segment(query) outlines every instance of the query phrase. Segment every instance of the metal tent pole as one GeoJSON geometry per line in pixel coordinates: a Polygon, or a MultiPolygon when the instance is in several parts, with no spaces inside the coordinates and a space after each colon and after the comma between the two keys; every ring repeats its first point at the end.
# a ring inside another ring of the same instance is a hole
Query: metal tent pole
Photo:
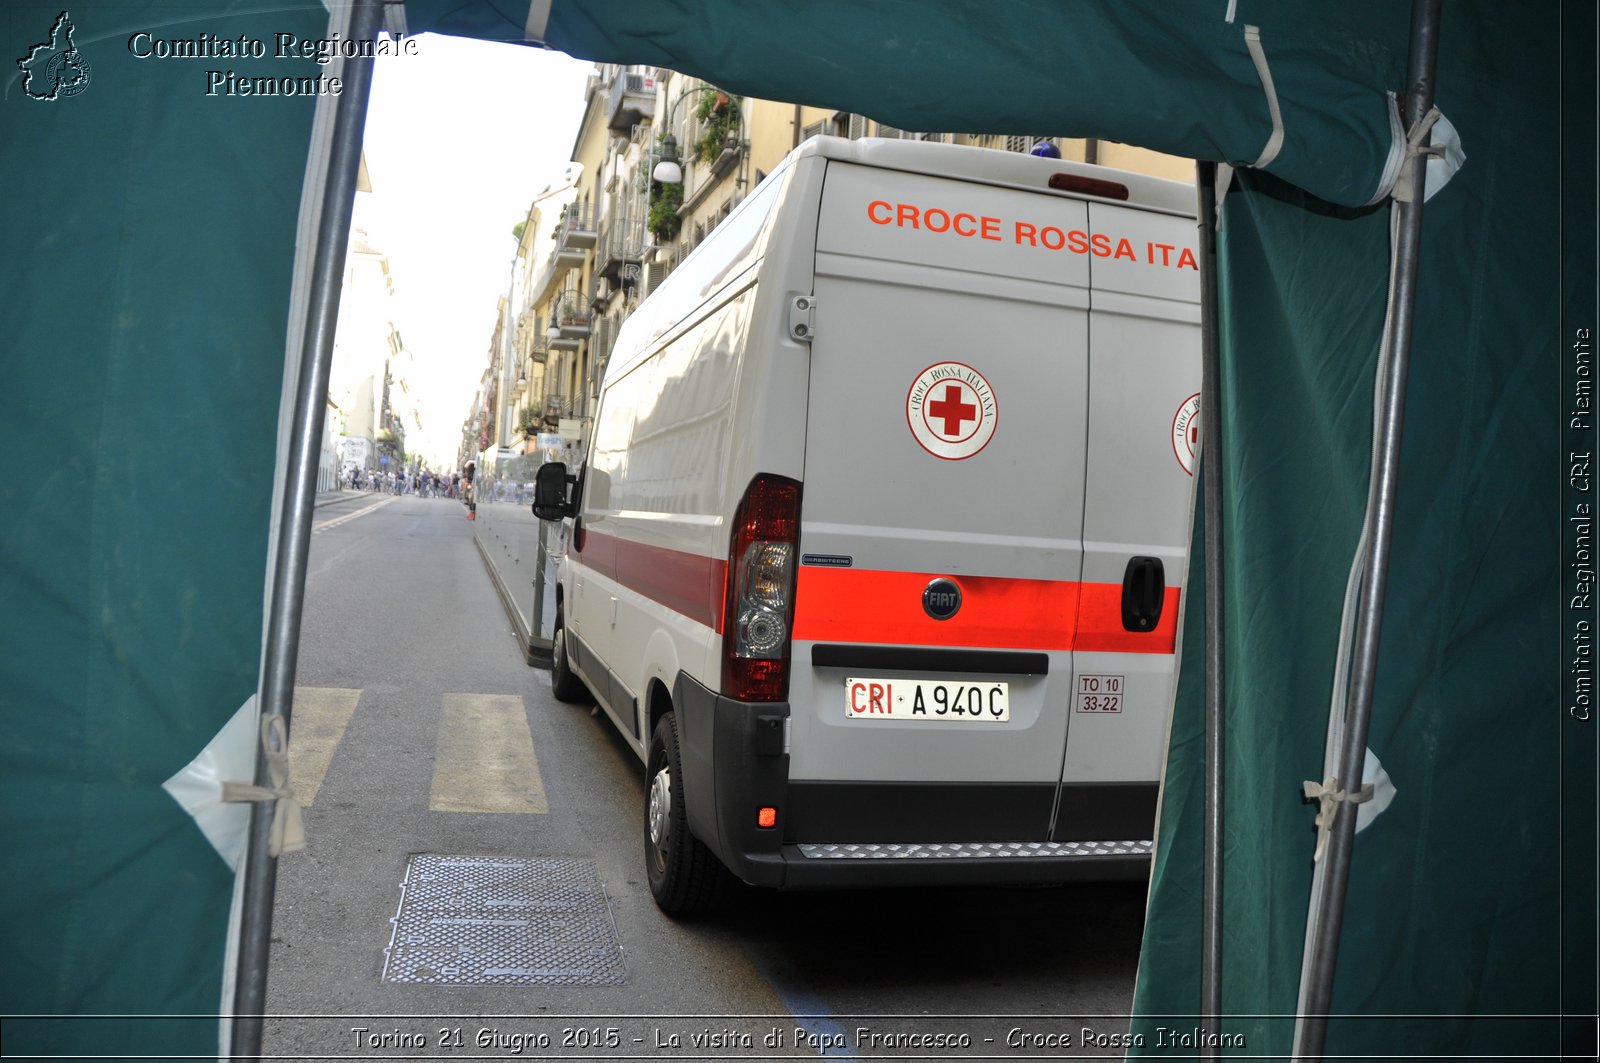
{"type": "MultiPolygon", "coordinates": [[[[1204,514],[1205,644],[1205,711],[1204,842],[1202,902],[1201,1028],[1207,1033],[1219,1035],[1222,1006],[1223,922],[1223,839],[1225,771],[1225,618],[1224,609],[1222,421],[1221,413],[1216,231],[1217,207],[1215,162],[1198,163],[1197,176],[1202,324],[1201,464],[1204,514]]],[[[1212,1043],[1202,1046],[1202,1058],[1217,1059],[1220,1050],[1212,1043]]]]}
{"type": "MultiPolygon", "coordinates": [[[[290,439],[283,513],[274,566],[260,704],[263,718],[277,713],[287,726],[290,717],[322,435],[342,281],[371,84],[373,58],[357,56],[344,61],[320,216],[290,439]]],[[[268,852],[274,810],[270,802],[252,804],[246,861],[231,1054],[235,1058],[258,1059],[262,1037],[272,916],[275,893],[276,859],[268,852]]],[[[382,26],[383,0],[352,0],[348,38],[371,41],[382,26]]],[[[262,787],[273,786],[263,745],[258,751],[255,780],[262,787]]]]}
{"type": "MultiPolygon", "coordinates": [[[[1395,204],[1396,235],[1389,362],[1385,370],[1376,457],[1368,504],[1373,529],[1367,566],[1362,575],[1351,678],[1344,714],[1347,722],[1338,775],[1339,787],[1351,795],[1362,789],[1364,760],[1369,732],[1398,484],[1407,376],[1415,321],[1415,305],[1423,216],[1423,191],[1419,160],[1414,195],[1395,204]]],[[[1296,1058],[1321,1059],[1324,1049],[1346,899],[1357,809],[1348,801],[1336,801],[1327,841],[1322,903],[1313,932],[1310,975],[1304,994],[1304,1013],[1295,1049],[1296,1058]]],[[[1433,106],[1441,0],[1419,0],[1413,5],[1405,123],[1407,131],[1415,128],[1433,106]]]]}

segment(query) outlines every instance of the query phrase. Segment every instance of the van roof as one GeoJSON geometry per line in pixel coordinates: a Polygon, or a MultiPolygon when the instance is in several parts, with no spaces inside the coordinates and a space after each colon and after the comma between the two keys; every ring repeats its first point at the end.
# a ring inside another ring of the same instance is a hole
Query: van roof
{"type": "Polygon", "coordinates": [[[1018,152],[926,141],[872,138],[850,139],[817,135],[794,149],[787,162],[811,155],[885,169],[936,175],[1070,198],[1095,200],[1099,197],[1051,188],[1048,183],[1051,175],[1068,174],[1117,183],[1128,188],[1127,206],[1192,217],[1196,210],[1195,190],[1190,184],[1079,162],[1042,158],[1018,152]]]}

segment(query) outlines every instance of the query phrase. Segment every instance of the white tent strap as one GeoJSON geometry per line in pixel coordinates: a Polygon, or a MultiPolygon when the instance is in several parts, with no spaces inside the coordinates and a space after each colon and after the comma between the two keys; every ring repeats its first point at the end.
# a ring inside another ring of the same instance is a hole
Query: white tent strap
{"type": "Polygon", "coordinates": [[[1303,783],[1303,790],[1306,800],[1319,800],[1319,813],[1314,823],[1319,829],[1319,837],[1313,861],[1320,861],[1333,823],[1335,807],[1338,803],[1360,804],[1372,801],[1375,792],[1374,783],[1366,782],[1357,793],[1352,794],[1341,788],[1337,778],[1331,776],[1322,783],[1308,780],[1303,783]]]}
{"type": "Polygon", "coordinates": [[[1246,24],[1244,31],[1245,41],[1264,90],[1273,127],[1272,132],[1258,159],[1253,163],[1254,168],[1261,169],[1270,165],[1278,155],[1284,142],[1284,129],[1280,106],[1271,72],[1263,49],[1259,27],[1246,24]]]}
{"type": "Polygon", "coordinates": [[[1425,191],[1424,198],[1429,198],[1447,183],[1465,161],[1465,154],[1461,150],[1457,133],[1435,104],[1409,133],[1404,132],[1397,96],[1392,92],[1388,96],[1389,115],[1393,144],[1376,192],[1366,205],[1374,205],[1386,198],[1401,202],[1412,202],[1420,185],[1425,191]],[[1437,126],[1442,136],[1434,143],[1423,147],[1421,142],[1437,126]]]}
{"type": "Polygon", "coordinates": [[[384,0],[384,29],[398,40],[408,35],[404,4],[403,0],[384,0]]]}
{"type": "Polygon", "coordinates": [[[287,726],[282,714],[272,713],[261,718],[261,743],[272,784],[270,788],[245,783],[224,781],[222,785],[222,801],[227,802],[275,802],[269,852],[274,859],[286,852],[296,852],[305,847],[302,809],[289,784],[287,726]]]}
{"type": "Polygon", "coordinates": [[[525,40],[545,45],[552,4],[552,0],[530,0],[528,15],[525,25],[525,40]]]}
{"type": "Polygon", "coordinates": [[[1442,145],[1424,145],[1423,142],[1441,116],[1438,108],[1434,105],[1408,133],[1404,158],[1391,195],[1396,202],[1405,203],[1413,202],[1421,190],[1425,171],[1422,163],[1425,156],[1443,156],[1446,148],[1442,145]]]}
{"type": "Polygon", "coordinates": [[[1386,94],[1386,106],[1390,129],[1391,145],[1376,191],[1365,205],[1374,205],[1388,197],[1399,177],[1401,167],[1406,154],[1406,138],[1397,95],[1392,91],[1386,94]]]}
{"type": "Polygon", "coordinates": [[[1223,205],[1234,178],[1235,168],[1225,163],[1218,163],[1217,168],[1215,200],[1215,216],[1214,223],[1217,231],[1221,232],[1223,225],[1223,205]]]}

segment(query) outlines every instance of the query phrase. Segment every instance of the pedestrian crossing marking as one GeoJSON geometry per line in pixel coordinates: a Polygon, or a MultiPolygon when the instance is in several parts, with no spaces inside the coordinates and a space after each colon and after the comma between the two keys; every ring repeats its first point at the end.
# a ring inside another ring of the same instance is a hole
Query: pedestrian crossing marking
{"type": "Polygon", "coordinates": [[[518,695],[497,695],[448,693],[443,695],[430,804],[431,811],[494,813],[548,813],[548,805],[522,698],[518,695]]]}
{"type": "Polygon", "coordinates": [[[292,784],[299,802],[303,807],[311,807],[329,768],[333,755],[343,736],[357,705],[361,689],[305,687],[296,686],[290,721],[289,759],[292,784]]]}

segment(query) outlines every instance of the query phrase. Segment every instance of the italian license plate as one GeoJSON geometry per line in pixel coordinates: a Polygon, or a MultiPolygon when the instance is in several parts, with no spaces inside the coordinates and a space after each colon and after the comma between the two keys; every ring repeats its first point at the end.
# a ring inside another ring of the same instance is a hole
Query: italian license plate
{"type": "Polygon", "coordinates": [[[852,677],[845,680],[845,714],[850,719],[902,721],[1004,722],[1009,720],[1009,683],[998,681],[933,680],[898,678],[852,677]]]}

